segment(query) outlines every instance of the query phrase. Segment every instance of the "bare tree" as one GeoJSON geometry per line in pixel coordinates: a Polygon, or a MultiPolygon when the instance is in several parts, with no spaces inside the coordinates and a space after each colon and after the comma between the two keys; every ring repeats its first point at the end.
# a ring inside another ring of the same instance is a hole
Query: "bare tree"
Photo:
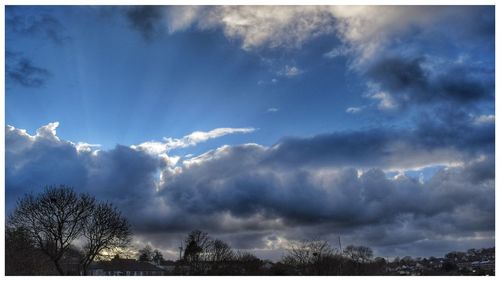
{"type": "Polygon", "coordinates": [[[210,244],[208,250],[208,260],[209,260],[216,263],[221,263],[230,261],[234,259],[235,255],[233,251],[229,245],[223,241],[218,239],[214,239],[210,244]]]}
{"type": "Polygon", "coordinates": [[[259,273],[260,269],[263,264],[263,261],[253,254],[248,252],[244,252],[238,251],[235,255],[235,259],[239,266],[244,269],[243,273],[251,275],[255,275],[259,273]]]}
{"type": "Polygon", "coordinates": [[[199,230],[194,230],[186,236],[185,243],[186,247],[184,253],[184,261],[190,265],[190,269],[192,274],[198,274],[205,273],[208,269],[206,262],[207,262],[209,249],[211,246],[212,241],[210,239],[207,233],[199,230]]]}
{"type": "Polygon", "coordinates": [[[19,201],[17,207],[9,218],[9,224],[14,227],[20,229],[25,229],[30,237],[36,244],[51,260],[54,264],[59,274],[64,275],[64,271],[61,266],[60,261],[66,251],[71,244],[81,233],[84,226],[83,222],[89,217],[95,203],[95,199],[85,194],[77,195],[71,188],[64,186],[57,187],[54,186],[46,188],[44,192],[36,196],[32,194],[26,195],[19,201]]]}
{"type": "Polygon", "coordinates": [[[52,261],[43,253],[37,248],[29,233],[25,229],[6,227],[5,232],[5,275],[52,275],[57,273],[52,261]]]}
{"type": "Polygon", "coordinates": [[[207,251],[207,259],[210,263],[211,274],[217,274],[215,275],[224,274],[228,274],[231,270],[232,263],[235,259],[235,255],[233,251],[229,245],[225,242],[218,239],[213,239],[209,244],[207,251]]]}
{"type": "Polygon", "coordinates": [[[305,241],[292,242],[287,254],[284,258],[285,262],[294,265],[302,265],[314,263],[326,256],[334,254],[334,251],[327,241],[313,241],[303,240],[305,241]]]}
{"type": "Polygon", "coordinates": [[[293,242],[288,250],[287,254],[284,256],[283,261],[286,264],[297,268],[303,271],[308,274],[321,274],[321,265],[325,259],[330,258],[334,255],[334,251],[327,241],[318,240],[314,241],[303,240],[305,241],[293,242]]]}
{"type": "Polygon", "coordinates": [[[359,263],[365,263],[369,261],[373,256],[373,251],[368,247],[364,246],[360,246],[348,245],[344,250],[344,255],[351,259],[352,260],[359,263]]]}
{"type": "Polygon", "coordinates": [[[84,256],[81,262],[83,273],[87,275],[90,264],[106,250],[112,250],[116,248],[121,248],[127,246],[130,241],[130,234],[129,225],[126,219],[122,217],[121,212],[112,205],[108,203],[100,203],[93,206],[91,213],[84,222],[84,226],[82,230],[82,235],[86,241],[84,247],[84,256]]]}
{"type": "Polygon", "coordinates": [[[195,230],[188,234],[185,240],[186,248],[184,254],[184,258],[188,261],[197,261],[201,259],[206,257],[207,251],[209,247],[211,242],[208,233],[199,230],[195,230]]]}
{"type": "Polygon", "coordinates": [[[138,253],[139,255],[138,260],[140,261],[144,261],[148,262],[153,260],[153,255],[154,255],[152,247],[148,245],[147,244],[144,248],[140,249],[138,253]]]}
{"type": "Polygon", "coordinates": [[[163,255],[159,250],[155,249],[153,253],[152,261],[156,264],[158,265],[163,261],[164,261],[163,255]]]}

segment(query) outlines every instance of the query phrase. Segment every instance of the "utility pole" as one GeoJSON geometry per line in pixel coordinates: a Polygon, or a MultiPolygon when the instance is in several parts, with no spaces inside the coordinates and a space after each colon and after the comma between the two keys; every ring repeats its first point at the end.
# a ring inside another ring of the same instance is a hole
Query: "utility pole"
{"type": "Polygon", "coordinates": [[[340,234],[338,237],[339,246],[341,254],[342,253],[342,249],[341,245],[340,234]]]}
{"type": "Polygon", "coordinates": [[[339,272],[340,277],[342,274],[342,267],[343,259],[342,250],[340,236],[339,234],[338,238],[340,253],[340,257],[339,272]]]}
{"type": "Polygon", "coordinates": [[[182,256],[183,244],[181,239],[181,246],[179,248],[179,260],[183,259],[182,258],[182,256]]]}

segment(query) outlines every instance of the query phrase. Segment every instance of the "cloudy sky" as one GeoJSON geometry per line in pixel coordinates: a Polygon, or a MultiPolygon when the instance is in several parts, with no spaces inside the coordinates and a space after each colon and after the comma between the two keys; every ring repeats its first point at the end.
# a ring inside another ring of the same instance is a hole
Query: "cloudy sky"
{"type": "Polygon", "coordinates": [[[137,246],[148,243],[174,258],[181,239],[189,230],[200,229],[228,242],[233,248],[251,251],[263,258],[279,259],[290,240],[327,239],[335,246],[340,235],[343,244],[368,245],[380,256],[440,256],[452,250],[494,246],[494,81],[494,7],[394,6],[292,6],[88,7],[8,7],[6,13],[6,208],[8,214],[22,194],[41,191],[45,185],[66,184],[117,205],[132,224],[137,246]]]}

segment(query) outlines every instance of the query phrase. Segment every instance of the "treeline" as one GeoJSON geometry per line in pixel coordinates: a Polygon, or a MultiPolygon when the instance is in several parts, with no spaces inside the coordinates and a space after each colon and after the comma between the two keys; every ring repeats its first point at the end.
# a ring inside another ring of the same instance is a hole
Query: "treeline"
{"type": "MultiPolygon", "coordinates": [[[[495,261],[495,248],[471,249],[466,252],[449,252],[442,258],[415,258],[407,256],[389,261],[381,257],[374,257],[373,252],[369,247],[350,245],[341,250],[331,246],[328,241],[320,240],[308,240],[292,242],[281,259],[276,262],[260,259],[251,253],[233,250],[227,243],[219,239],[213,239],[205,232],[195,230],[188,234],[183,241],[184,247],[179,260],[171,263],[175,264],[174,270],[167,273],[173,275],[344,275],[476,275],[494,275],[494,269],[476,268],[471,268],[471,262],[478,261],[495,261]]],[[[159,251],[147,246],[139,251],[139,260],[160,264],[165,261],[159,251]]]]}
{"type": "MultiPolygon", "coordinates": [[[[326,241],[302,241],[293,243],[279,262],[273,262],[262,260],[250,252],[233,250],[227,243],[219,239],[212,238],[205,232],[198,230],[193,230],[183,241],[185,246],[180,259],[175,264],[175,269],[169,273],[175,275],[381,275],[385,273],[385,258],[373,258],[373,252],[369,247],[348,245],[343,251],[336,250],[326,241]]],[[[158,264],[164,261],[159,251],[147,246],[139,251],[139,260],[152,262],[158,264]]]]}
{"type": "Polygon", "coordinates": [[[181,260],[177,265],[173,273],[177,275],[258,275],[264,262],[249,252],[234,251],[227,243],[219,239],[214,239],[208,236],[208,234],[199,230],[195,230],[188,234],[184,241],[184,249],[181,260]]]}

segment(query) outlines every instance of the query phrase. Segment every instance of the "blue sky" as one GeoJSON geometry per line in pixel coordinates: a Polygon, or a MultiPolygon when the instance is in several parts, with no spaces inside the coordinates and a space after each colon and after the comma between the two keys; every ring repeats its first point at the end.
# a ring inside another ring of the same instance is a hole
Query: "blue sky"
{"type": "Polygon", "coordinates": [[[307,43],[304,49],[251,51],[242,50],[237,40],[229,40],[218,30],[201,31],[193,30],[171,34],[160,34],[153,40],[145,41],[138,32],[130,29],[124,19],[119,17],[120,9],[109,11],[112,16],[100,16],[100,9],[82,8],[67,8],[31,9],[17,8],[9,10],[9,14],[25,16],[30,13],[51,15],[63,23],[60,31],[67,40],[59,44],[40,36],[29,36],[8,31],[8,50],[15,50],[50,71],[51,75],[40,88],[28,88],[10,83],[7,95],[7,123],[34,131],[42,124],[58,120],[62,125],[61,136],[67,139],[98,143],[110,149],[117,143],[130,145],[167,136],[180,137],[196,130],[208,130],[219,127],[254,127],[260,129],[254,135],[236,138],[235,142],[252,141],[269,145],[279,140],[283,136],[307,136],[327,132],[370,125],[369,120],[360,120],[346,113],[345,108],[365,103],[360,95],[363,91],[357,74],[346,72],[347,59],[343,58],[331,60],[322,56],[340,43],[335,37],[320,38],[307,43]],[[293,77],[277,73],[296,66],[301,73],[293,77]],[[277,108],[278,112],[269,112],[269,108],[277,108]]]}
{"type": "Polygon", "coordinates": [[[177,247],[170,242],[189,229],[204,227],[238,245],[241,235],[252,236],[253,242],[242,246],[268,257],[278,258],[284,245],[268,246],[276,235],[283,241],[301,239],[314,232],[328,239],[342,232],[348,242],[371,245],[383,256],[440,254],[456,248],[486,246],[494,244],[494,202],[475,204],[494,193],[494,103],[494,7],[361,6],[357,7],[327,6],[278,7],[226,6],[156,7],[98,6],[6,7],[6,172],[7,210],[24,191],[37,190],[36,184],[70,184],[121,204],[136,204],[143,212],[131,215],[139,243],[150,243],[168,253],[177,247]],[[415,196],[426,202],[448,198],[445,206],[429,205],[427,209],[409,209],[383,197],[406,200],[415,196]],[[212,222],[221,216],[229,216],[234,224],[213,226],[212,222]],[[464,218],[463,204],[480,219],[464,218]],[[367,215],[373,206],[381,217],[380,221],[367,215]],[[442,230],[435,221],[457,222],[442,230]],[[130,178],[113,184],[112,178],[122,177],[125,170],[130,178]],[[196,211],[188,205],[206,196],[196,211]],[[143,217],[167,222],[157,227],[143,217]],[[170,235],[172,240],[159,241],[157,234],[170,235]],[[392,234],[401,222],[410,227],[392,234]],[[469,219],[471,226],[458,226],[459,220],[469,219]],[[282,192],[283,204],[276,200],[276,192],[282,192]],[[190,223],[175,220],[182,213],[190,223]],[[478,196],[463,202],[471,191],[478,196]],[[205,179],[205,184],[190,181],[194,178],[205,179]],[[481,191],[470,190],[480,181],[481,191]],[[341,183],[356,190],[344,190],[341,183]],[[359,204],[361,212],[350,210],[359,204]],[[349,226],[342,220],[350,215],[349,226]],[[187,196],[193,199],[180,205],[187,196]],[[347,201],[336,202],[339,195],[347,201]],[[357,194],[363,188],[368,195],[357,194]]]}

